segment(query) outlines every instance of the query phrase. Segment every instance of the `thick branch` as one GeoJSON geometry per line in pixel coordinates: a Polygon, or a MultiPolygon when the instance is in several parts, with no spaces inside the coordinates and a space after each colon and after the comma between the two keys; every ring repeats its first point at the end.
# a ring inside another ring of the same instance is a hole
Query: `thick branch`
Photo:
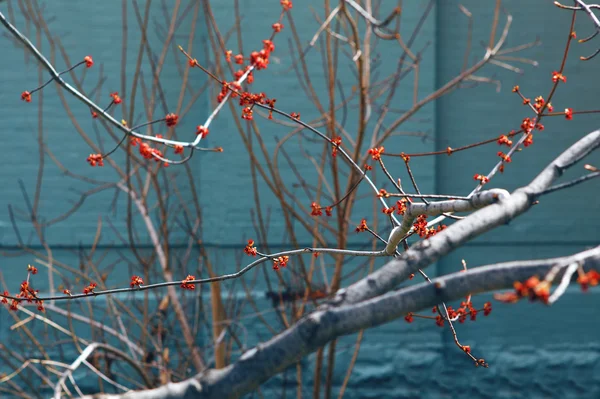
{"type": "Polygon", "coordinates": [[[395,227],[390,234],[389,240],[385,250],[388,255],[393,255],[400,242],[411,229],[414,221],[417,216],[422,215],[436,216],[448,212],[464,212],[476,210],[499,201],[507,199],[510,195],[506,190],[500,189],[492,189],[486,191],[480,192],[464,200],[451,200],[428,203],[417,203],[407,202],[406,207],[401,226],[395,227]]]}
{"type": "Polygon", "coordinates": [[[434,236],[415,245],[398,257],[367,277],[339,291],[332,303],[338,305],[356,303],[388,292],[404,281],[412,274],[430,265],[442,257],[471,240],[496,227],[507,224],[512,220],[529,209],[534,203],[537,197],[547,189],[567,169],[579,161],[600,146],[600,129],[587,135],[574,144],[551,163],[528,185],[518,189],[507,198],[477,211],[462,220],[458,221],[434,236]]]}
{"type": "MultiPolygon", "coordinates": [[[[533,275],[544,275],[556,266],[566,266],[577,262],[585,268],[597,268],[600,264],[600,246],[566,257],[540,260],[509,262],[475,268],[465,272],[458,272],[435,280],[406,288],[357,304],[339,307],[324,307],[303,318],[294,326],[267,342],[248,351],[235,363],[222,370],[209,370],[190,379],[177,383],[171,383],[152,390],[133,392],[120,395],[109,395],[99,394],[86,399],[139,399],[237,398],[255,389],[262,383],[337,337],[354,333],[360,330],[381,325],[404,316],[408,313],[432,307],[442,302],[460,299],[468,295],[512,287],[515,281],[523,281],[533,275]]],[[[563,267],[554,280],[559,281],[564,271],[563,267]]]]}

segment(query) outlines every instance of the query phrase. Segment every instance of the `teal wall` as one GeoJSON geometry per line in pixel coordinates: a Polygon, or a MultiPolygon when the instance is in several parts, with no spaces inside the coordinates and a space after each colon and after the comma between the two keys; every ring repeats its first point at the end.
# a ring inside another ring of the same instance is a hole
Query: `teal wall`
{"type": "MultiPolygon", "coordinates": [[[[425,322],[409,324],[399,321],[367,331],[346,397],[517,398],[573,397],[592,398],[600,397],[600,337],[596,315],[600,301],[598,290],[583,295],[575,286],[552,308],[524,303],[512,306],[494,304],[493,316],[459,326],[460,339],[491,364],[490,370],[476,369],[456,350],[449,331],[425,322]]],[[[530,98],[549,92],[551,71],[557,69],[564,46],[570,14],[553,8],[550,1],[503,1],[503,7],[515,17],[507,45],[511,47],[533,40],[539,34],[542,44],[522,54],[539,61],[539,67],[525,66],[521,76],[491,65],[478,75],[501,79],[501,90],[490,84],[457,91],[422,110],[414,120],[402,126],[400,130],[424,132],[428,138],[395,136],[385,144],[390,151],[418,152],[459,146],[492,137],[518,127],[522,118],[531,115],[510,90],[517,83],[530,98]]],[[[471,267],[501,261],[567,255],[598,243],[597,225],[600,202],[595,200],[596,182],[551,195],[514,223],[486,234],[439,261],[429,272],[432,276],[456,271],[465,258],[471,267]]],[[[0,199],[0,270],[6,282],[21,281],[25,265],[36,260],[31,254],[20,254],[7,207],[26,208],[17,180],[22,179],[29,196],[33,193],[39,163],[37,136],[39,95],[29,105],[19,101],[19,93],[38,81],[38,69],[17,45],[1,38],[0,117],[4,167],[0,169],[4,192],[0,199]]],[[[233,270],[239,265],[240,248],[254,232],[250,211],[254,206],[248,155],[226,110],[212,125],[207,145],[225,147],[224,154],[198,153],[192,161],[203,211],[206,246],[219,274],[233,270]]],[[[87,73],[86,86],[95,85],[101,69],[104,77],[103,103],[109,91],[119,90],[122,59],[121,1],[76,3],[54,0],[43,15],[54,18],[49,28],[60,37],[73,62],[91,53],[98,64],[87,73]]],[[[107,256],[100,271],[112,271],[107,283],[122,286],[131,274],[126,259],[133,259],[117,237],[125,232],[123,195],[118,197],[116,215],[111,207],[114,191],[91,197],[69,220],[47,229],[45,236],[56,259],[76,267],[93,241],[98,217],[115,225],[102,236],[102,251],[107,256]]],[[[454,1],[437,1],[413,48],[424,49],[419,92],[422,97],[460,72],[468,23],[454,1]]],[[[561,118],[546,119],[546,130],[536,135],[534,145],[513,158],[513,163],[490,185],[511,190],[528,182],[557,154],[587,132],[597,128],[598,116],[576,116],[570,123],[561,118]]],[[[415,158],[411,163],[422,192],[466,194],[473,188],[472,174],[488,171],[496,160],[494,145],[450,156],[415,158]]],[[[65,165],[78,172],[111,182],[116,178],[108,168],[89,168],[84,160],[90,149],[80,138],[51,85],[43,93],[43,140],[65,165]]],[[[269,70],[256,73],[255,89],[276,97],[280,108],[301,113],[303,121],[318,115],[304,94],[291,67],[289,43],[279,41],[269,70]]],[[[600,60],[581,63],[577,58],[594,50],[591,46],[575,44],[567,63],[568,84],[559,86],[554,108],[595,109],[598,90],[597,67],[600,60]]],[[[63,175],[46,157],[41,212],[49,220],[68,209],[86,187],[63,175]]],[[[257,47],[280,10],[269,2],[241,1],[244,49],[257,47]]],[[[470,0],[462,2],[474,15],[472,62],[484,53],[478,38],[488,39],[493,2],[470,0]]],[[[266,187],[260,188],[263,208],[272,210],[268,244],[273,248],[286,246],[278,202],[266,187]]],[[[168,105],[177,103],[181,78],[177,63],[182,57],[170,51],[161,79],[168,105]]],[[[319,1],[295,1],[293,16],[305,45],[319,26],[308,7],[320,8],[319,1]]],[[[133,8],[128,3],[127,57],[125,65],[129,94],[140,35],[133,8]]],[[[178,128],[180,139],[203,121],[214,105],[213,94],[200,98],[178,128]]],[[[380,43],[375,51],[384,62],[378,67],[380,79],[393,71],[400,52],[396,45],[380,43]]],[[[418,1],[404,3],[403,35],[408,36],[428,2],[418,1]]],[[[223,32],[234,24],[232,0],[213,2],[213,13],[223,32]]],[[[318,93],[325,93],[325,81],[318,49],[307,54],[312,81],[318,93]]],[[[257,117],[265,144],[270,152],[288,131],[257,117]]],[[[342,383],[345,363],[352,357],[354,337],[345,337],[339,345],[337,386],[342,383]]],[[[270,336],[255,318],[245,318],[248,348],[270,336]]],[[[156,25],[165,21],[159,1],[151,5],[151,43],[160,44],[164,34],[156,25]]],[[[77,121],[93,138],[97,137],[87,109],[67,96],[77,121]]],[[[290,145],[288,150],[306,181],[316,176],[312,164],[290,145]]],[[[411,105],[412,81],[401,82],[393,107],[402,109],[411,105]]],[[[187,40],[192,12],[185,3],[180,11],[181,22],[176,35],[178,43],[187,40]]],[[[13,322],[7,311],[0,311],[0,342],[17,340],[9,328],[13,322]]],[[[207,64],[211,61],[202,49],[207,40],[204,28],[196,32],[195,57],[207,64]]],[[[305,396],[311,396],[313,355],[304,362],[305,396]]],[[[264,386],[265,397],[278,396],[283,376],[278,376],[264,386]]],[[[259,308],[268,309],[270,305],[264,298],[264,283],[253,288],[259,308]]],[[[370,217],[370,201],[356,204],[354,218],[370,217]]],[[[351,67],[345,64],[339,67],[340,81],[354,81],[351,67]]],[[[346,129],[351,132],[356,126],[356,108],[349,107],[346,129]]],[[[202,268],[194,260],[175,269],[181,274],[202,268]]],[[[581,37],[592,31],[583,15],[576,25],[581,37]]],[[[17,25],[26,32],[27,23],[13,0],[17,25]]],[[[27,221],[17,222],[25,241],[32,233],[27,221]]],[[[185,233],[175,229],[172,242],[183,247],[185,233]]],[[[407,182],[400,161],[387,164],[407,182]]],[[[238,294],[243,316],[254,312],[238,294]]],[[[349,246],[361,245],[365,237],[353,234],[349,246]]],[[[206,80],[199,72],[192,83],[197,90],[206,80]]],[[[228,284],[224,292],[242,292],[239,284],[228,284]]],[[[299,228],[301,243],[308,245],[310,237],[299,228]]],[[[271,312],[266,317],[273,326],[282,327],[271,312]]],[[[396,5],[386,1],[381,8],[382,15],[396,5]]],[[[582,170],[575,167],[564,179],[580,175],[582,170]]],[[[140,227],[141,247],[150,244],[140,227]]],[[[228,40],[228,47],[236,49],[235,34],[228,40]]],[[[33,238],[31,246],[43,252],[40,242],[33,238]]],[[[600,166],[598,153],[587,161],[600,166]]],[[[138,95],[137,110],[143,109],[143,99],[138,95]]],[[[98,320],[114,324],[104,313],[98,320]]],[[[198,340],[205,342],[205,331],[199,331],[198,340]]],[[[285,160],[278,163],[285,177],[285,160]]],[[[49,46],[42,43],[41,50],[48,54],[49,46]]],[[[155,115],[164,116],[165,110],[158,108],[155,115]]],[[[491,296],[483,296],[476,301],[481,304],[491,296]]],[[[289,385],[287,395],[293,395],[295,388],[289,385]]],[[[65,65],[57,55],[59,70],[65,65]]],[[[87,327],[78,325],[83,336],[87,327]]],[[[293,382],[293,370],[286,377],[293,382]]],[[[37,280],[43,291],[43,278],[37,280]]]]}

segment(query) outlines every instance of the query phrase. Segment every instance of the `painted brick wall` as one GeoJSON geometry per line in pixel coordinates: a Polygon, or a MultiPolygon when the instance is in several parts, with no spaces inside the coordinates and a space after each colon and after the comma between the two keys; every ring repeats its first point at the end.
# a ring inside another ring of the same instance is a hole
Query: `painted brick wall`
{"type": "MultiPolygon", "coordinates": [[[[574,288],[556,305],[549,309],[534,305],[495,306],[493,316],[458,328],[463,340],[490,362],[491,369],[475,369],[455,348],[449,331],[424,323],[395,322],[366,332],[345,398],[537,398],[560,397],[595,398],[600,396],[600,337],[596,315],[600,300],[598,292],[583,295],[574,288]]],[[[522,77],[494,67],[485,70],[503,82],[499,94],[488,84],[454,93],[426,109],[403,129],[428,133],[429,140],[397,136],[385,146],[407,152],[424,151],[462,145],[512,130],[528,113],[509,89],[517,83],[532,97],[546,93],[562,53],[569,15],[539,2],[503,1],[503,5],[515,17],[509,47],[535,39],[540,32],[542,44],[526,54],[540,62],[538,69],[526,65],[522,77]]],[[[556,256],[572,253],[598,243],[597,224],[600,207],[594,196],[594,181],[566,193],[555,193],[515,223],[487,234],[441,260],[431,274],[454,272],[464,257],[471,267],[498,261],[556,256]],[[559,212],[566,203],[571,205],[568,212],[559,212]]],[[[4,279],[21,278],[21,265],[32,262],[31,255],[16,256],[16,239],[6,206],[24,207],[18,181],[19,177],[30,194],[34,188],[38,164],[36,136],[39,122],[36,105],[19,102],[19,93],[38,79],[37,68],[24,57],[22,50],[1,38],[0,118],[5,133],[0,136],[5,154],[0,176],[5,192],[0,198],[0,243],[5,251],[0,264],[4,279]]],[[[253,206],[248,156],[226,111],[214,123],[207,144],[225,146],[224,156],[203,153],[192,162],[197,173],[210,255],[222,274],[238,266],[238,247],[253,230],[249,211],[253,206]]],[[[117,2],[74,3],[56,0],[46,16],[55,16],[50,28],[61,37],[73,61],[91,52],[107,77],[106,88],[118,84],[122,56],[113,49],[121,47],[121,5],[117,2]]],[[[455,75],[462,65],[467,22],[454,2],[439,0],[415,47],[428,46],[420,73],[420,93],[428,93],[455,75]]],[[[515,157],[512,166],[493,183],[511,190],[529,181],[544,164],[583,134],[596,128],[597,117],[591,116],[566,123],[560,118],[547,122],[547,130],[537,136],[531,149],[515,157]]],[[[413,166],[422,191],[465,194],[473,187],[472,175],[490,168],[496,148],[484,147],[465,155],[419,159],[413,166]],[[484,170],[474,171],[472,165],[483,165],[484,170]]],[[[48,231],[48,241],[58,248],[53,255],[67,264],[78,265],[77,245],[90,246],[98,217],[109,217],[112,192],[88,201],[76,215],[48,231]]],[[[80,172],[91,173],[83,161],[89,149],[78,135],[51,86],[44,95],[43,126],[45,143],[69,166],[80,172]]],[[[256,74],[255,90],[264,90],[278,99],[278,106],[301,113],[306,121],[318,114],[305,97],[290,66],[289,49],[284,42],[278,45],[270,70],[256,74]]],[[[554,107],[594,108],[598,84],[593,63],[583,64],[576,60],[590,48],[577,45],[568,61],[568,84],[560,87],[560,99],[554,107]]],[[[72,190],[84,190],[62,175],[46,158],[47,168],[41,209],[48,219],[70,207],[77,196],[72,190]]],[[[241,3],[242,24],[255,27],[244,31],[244,49],[258,45],[266,33],[259,21],[276,19],[279,11],[270,3],[245,1],[241,3]]],[[[308,6],[318,9],[317,1],[296,1],[293,16],[306,44],[318,27],[308,6]]],[[[462,3],[475,15],[474,37],[488,37],[491,2],[468,0],[462,3]]],[[[173,55],[169,53],[162,77],[169,103],[176,103],[180,76],[173,55]]],[[[262,204],[271,208],[270,245],[282,245],[283,225],[277,217],[278,204],[265,187],[262,204]]],[[[286,395],[295,395],[293,370],[270,381],[261,390],[265,397],[279,396],[285,379],[286,395]]],[[[316,93],[324,93],[324,77],[317,50],[306,55],[316,93]]],[[[247,348],[269,337],[253,317],[244,318],[247,348]]],[[[180,130],[192,130],[215,104],[206,97],[194,107],[193,117],[183,121],[180,130]]],[[[233,24],[231,0],[213,2],[215,17],[223,30],[233,24]]],[[[262,121],[258,122],[269,152],[287,131],[262,121]]],[[[406,2],[404,31],[409,32],[427,1],[406,2]]],[[[347,337],[339,344],[338,366],[350,362],[356,337],[347,337]]],[[[303,362],[303,396],[311,397],[313,355],[303,362]]],[[[83,129],[94,132],[86,112],[73,100],[67,99],[83,129]]],[[[0,313],[0,337],[3,342],[12,341],[10,317],[4,311],[0,313]]],[[[315,173],[311,163],[300,155],[293,156],[301,173],[308,181],[315,173]]],[[[133,23],[127,33],[128,45],[136,50],[141,36],[133,23]]],[[[254,287],[258,306],[267,310],[271,305],[264,298],[264,283],[254,287]]],[[[396,46],[381,45],[376,51],[384,59],[395,59],[396,46]]],[[[410,96],[400,89],[394,106],[401,109],[410,104],[410,96]]],[[[393,61],[381,64],[381,77],[395,68],[393,61]]],[[[128,56],[125,73],[131,83],[133,56],[128,56]]],[[[128,275],[125,269],[122,276],[113,272],[108,282],[116,284],[128,275]]],[[[341,66],[340,80],[351,79],[352,69],[341,66]]],[[[337,393],[346,371],[341,366],[335,380],[337,393]]],[[[163,18],[158,3],[151,8],[152,19],[163,18]]],[[[95,177],[112,180],[116,177],[94,168],[95,177]]],[[[577,29],[584,34],[591,29],[582,17],[577,29]]],[[[177,37],[185,36],[187,19],[183,18],[177,37]]],[[[350,109],[348,131],[353,130],[355,109],[350,109]]],[[[475,41],[471,59],[484,53],[475,41]]],[[[30,235],[25,223],[20,222],[22,237],[30,235]]],[[[115,227],[122,232],[126,227],[115,218],[115,227]]],[[[160,40],[160,32],[153,31],[150,40],[160,40]]],[[[89,74],[89,84],[96,83],[97,75],[89,74]]],[[[282,329],[272,314],[267,320],[282,329]]],[[[197,41],[207,40],[200,30],[197,41]]],[[[236,49],[234,36],[227,44],[236,49]]],[[[589,162],[600,164],[597,154],[589,162]]],[[[384,2],[382,9],[396,5],[384,2]]],[[[204,83],[199,74],[197,87],[204,83]]],[[[21,17],[16,22],[28,26],[21,17]]],[[[85,326],[77,326],[85,336],[85,326]]]]}

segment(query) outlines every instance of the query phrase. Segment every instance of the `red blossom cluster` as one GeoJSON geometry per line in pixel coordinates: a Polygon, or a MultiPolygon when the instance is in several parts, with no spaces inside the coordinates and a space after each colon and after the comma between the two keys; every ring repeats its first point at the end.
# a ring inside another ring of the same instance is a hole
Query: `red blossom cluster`
{"type": "MultiPolygon", "coordinates": [[[[144,142],[140,138],[134,137],[130,140],[130,144],[135,147],[139,145],[139,152],[142,157],[149,160],[153,159],[157,162],[162,161],[157,157],[164,157],[163,152],[155,148],[152,148],[149,144],[144,142]]],[[[181,148],[181,152],[183,152],[183,148],[181,148]]],[[[175,151],[178,153],[176,147],[175,151]]]]}
{"type": "Polygon", "coordinates": [[[419,215],[414,223],[413,222],[413,227],[416,233],[422,238],[426,236],[428,231],[427,224],[427,215],[419,215]]]}
{"type": "Polygon", "coordinates": [[[244,56],[242,54],[238,54],[233,58],[235,59],[235,63],[240,65],[244,63],[244,56]]]}
{"type": "MultiPolygon", "coordinates": [[[[448,317],[452,320],[457,320],[461,323],[464,323],[467,319],[468,316],[471,321],[476,321],[477,314],[482,311],[483,311],[484,316],[488,316],[492,310],[492,305],[489,301],[485,303],[483,309],[478,310],[473,306],[469,296],[466,301],[462,301],[458,309],[454,310],[452,306],[447,306],[448,317]]],[[[436,325],[440,327],[444,327],[445,321],[443,316],[438,313],[434,318],[436,325]]],[[[415,313],[409,312],[404,318],[406,322],[411,323],[414,321],[415,313]]],[[[424,316],[416,315],[419,317],[430,319],[434,316],[424,316]]],[[[437,307],[433,307],[432,312],[437,313],[437,307]]],[[[467,346],[468,350],[471,349],[467,346]]]]}
{"type": "MultiPolygon", "coordinates": [[[[217,102],[221,103],[230,92],[232,99],[240,95],[240,106],[243,106],[241,118],[249,121],[253,120],[253,106],[257,103],[264,105],[268,105],[271,109],[269,111],[269,119],[272,119],[272,114],[276,99],[269,100],[264,93],[254,94],[243,91],[241,85],[238,81],[247,73],[246,80],[247,84],[252,84],[254,80],[254,76],[251,69],[262,70],[268,68],[270,55],[275,49],[275,45],[271,39],[264,39],[262,42],[262,49],[258,51],[252,51],[247,59],[242,53],[234,56],[231,50],[225,51],[225,58],[227,62],[231,62],[233,57],[234,62],[239,65],[243,65],[246,60],[250,63],[243,68],[238,70],[234,73],[234,81],[230,82],[222,81],[222,87],[220,92],[217,97],[217,102]]],[[[292,9],[292,2],[288,0],[282,0],[281,2],[284,12],[292,9]]],[[[279,20],[272,25],[275,34],[281,32],[283,26],[279,20]]],[[[300,119],[300,113],[291,113],[291,118],[300,119]]],[[[198,66],[197,60],[190,61],[190,66],[198,66]]]]}
{"type": "Polygon", "coordinates": [[[541,281],[536,275],[528,279],[524,282],[520,282],[516,281],[513,285],[514,291],[510,292],[494,294],[494,298],[499,301],[506,303],[514,303],[523,298],[528,298],[532,301],[539,300],[544,303],[547,303],[550,296],[550,289],[551,283],[545,280],[541,281]]]}
{"type": "Polygon", "coordinates": [[[600,273],[597,271],[592,269],[586,273],[581,273],[576,281],[580,284],[582,291],[586,292],[590,286],[597,286],[600,282],[600,273]]]}
{"type": "Polygon", "coordinates": [[[269,106],[270,106],[269,112],[268,119],[273,119],[272,115],[275,105],[276,99],[265,99],[265,104],[269,106]]]}
{"type": "MultiPolygon", "coordinates": [[[[38,305],[37,308],[40,311],[44,311],[43,301],[39,299],[37,295],[39,292],[39,290],[34,290],[31,286],[29,280],[21,282],[19,293],[14,296],[20,299],[11,299],[9,306],[10,310],[17,310],[20,302],[24,300],[30,303],[34,303],[38,305]]],[[[3,296],[0,302],[4,304],[8,304],[9,299],[5,297],[10,295],[8,291],[4,291],[3,296]]],[[[31,268],[36,269],[31,266],[28,266],[29,273],[35,274],[31,268]]]]}
{"type": "Polygon", "coordinates": [[[283,9],[283,11],[289,11],[291,8],[292,10],[293,5],[291,0],[280,0],[280,4],[282,5],[283,9]]]}
{"type": "Polygon", "coordinates": [[[144,284],[144,283],[143,279],[139,276],[134,275],[131,278],[130,284],[131,288],[136,287],[136,286],[139,287],[144,284]]]}
{"type": "Polygon", "coordinates": [[[521,126],[520,126],[523,131],[527,134],[531,133],[534,129],[536,125],[535,126],[535,121],[531,118],[530,118],[527,117],[523,119],[521,126]]]}
{"type": "Polygon", "coordinates": [[[513,141],[509,139],[507,135],[502,135],[498,138],[497,143],[500,145],[505,145],[509,147],[511,147],[513,143],[513,141]]]}
{"type": "Polygon", "coordinates": [[[86,65],[87,68],[91,68],[92,67],[94,63],[92,57],[90,56],[85,56],[83,60],[86,65]]]}
{"type": "Polygon", "coordinates": [[[363,232],[368,231],[368,225],[367,227],[366,219],[362,219],[360,224],[356,227],[355,231],[358,233],[359,232],[363,232]]]}
{"type": "Polygon", "coordinates": [[[314,216],[322,216],[323,212],[321,211],[324,209],[327,216],[331,217],[332,215],[332,206],[328,206],[324,208],[319,205],[318,203],[312,201],[311,206],[311,215],[314,216]]]}
{"type": "Polygon", "coordinates": [[[244,250],[244,252],[249,256],[253,256],[254,258],[257,254],[257,250],[254,246],[254,241],[251,239],[249,239],[247,244],[244,250]]]}
{"type": "Polygon", "coordinates": [[[25,91],[21,93],[21,98],[22,100],[27,102],[31,102],[31,93],[29,91],[25,91]]]}
{"type": "Polygon", "coordinates": [[[443,327],[445,322],[444,318],[440,315],[437,315],[435,319],[435,324],[439,327],[443,327]]]}
{"type": "Polygon", "coordinates": [[[188,275],[182,282],[180,286],[181,288],[189,290],[195,290],[195,284],[188,282],[195,280],[195,276],[191,275],[188,275]]]}
{"type": "Polygon", "coordinates": [[[572,120],[573,116],[573,112],[572,108],[566,108],[564,112],[566,120],[572,120]]]}
{"type": "Polygon", "coordinates": [[[263,49],[267,51],[269,53],[273,52],[275,50],[275,46],[272,40],[266,39],[264,40],[263,41],[263,49]]]}
{"type": "Polygon", "coordinates": [[[177,114],[172,113],[165,115],[165,122],[168,127],[172,127],[176,125],[177,125],[179,117],[177,114]]]}
{"type": "Polygon", "coordinates": [[[84,287],[83,292],[84,294],[89,295],[87,294],[92,294],[94,290],[97,286],[98,285],[94,282],[91,282],[88,286],[84,287]]]}
{"type": "Polygon", "coordinates": [[[432,228],[427,228],[427,215],[419,215],[413,225],[415,232],[422,238],[428,239],[433,236],[447,227],[446,225],[440,225],[436,228],[430,227],[432,228]]]}
{"type": "Polygon", "coordinates": [[[204,125],[200,125],[196,127],[196,135],[200,135],[203,140],[209,133],[209,129],[203,126],[204,125]]]}
{"type": "MultiPolygon", "coordinates": [[[[257,93],[243,92],[239,94],[240,98],[239,103],[240,106],[252,106],[257,103],[260,104],[266,104],[269,100],[264,92],[257,93]]],[[[231,97],[237,97],[238,94],[234,92],[231,97]]]]}
{"type": "Polygon", "coordinates": [[[553,71],[552,76],[552,81],[555,83],[561,81],[564,83],[566,83],[567,79],[566,78],[562,73],[555,71],[553,71]]]}
{"type": "Polygon", "coordinates": [[[110,96],[112,99],[112,103],[116,104],[117,105],[123,102],[118,93],[119,92],[114,92],[110,94],[110,96]]]}
{"type": "Polygon", "coordinates": [[[380,189],[377,195],[380,198],[387,198],[391,195],[384,189],[380,189]]]}
{"type": "MultiPolygon", "coordinates": [[[[269,111],[269,119],[272,119],[272,113],[275,105],[276,99],[269,99],[264,92],[258,93],[232,91],[232,97],[240,96],[240,100],[239,102],[240,106],[246,106],[242,111],[242,119],[249,120],[253,120],[253,109],[252,109],[255,104],[260,104],[269,106],[271,108],[269,111]]],[[[218,101],[222,101],[230,87],[225,85],[224,84],[224,88],[219,95],[218,101]]]]}
{"type": "Polygon", "coordinates": [[[314,216],[321,216],[322,214],[322,208],[318,203],[314,202],[312,202],[311,205],[311,215],[314,216]]]}
{"type": "Polygon", "coordinates": [[[386,207],[382,208],[382,213],[389,215],[393,214],[395,210],[395,206],[390,206],[392,207],[386,207]]]}
{"type": "Polygon", "coordinates": [[[337,155],[338,149],[342,142],[342,138],[339,136],[334,136],[331,141],[332,145],[333,145],[332,152],[332,157],[336,157],[337,155]]]}
{"type": "Polygon", "coordinates": [[[230,90],[232,93],[231,95],[234,99],[238,94],[238,93],[241,89],[241,85],[234,81],[232,82],[222,82],[222,85],[221,90],[218,96],[217,97],[217,102],[220,103],[224,100],[230,90]]]}
{"type": "Polygon", "coordinates": [[[101,167],[104,166],[103,158],[102,154],[90,154],[87,159],[87,161],[92,167],[99,166],[101,167]]]}
{"type": "Polygon", "coordinates": [[[403,198],[399,200],[396,203],[397,214],[402,215],[405,213],[407,208],[406,203],[410,201],[410,198],[403,198]]]}
{"type": "MultiPolygon", "coordinates": [[[[539,96],[535,98],[534,108],[535,108],[537,112],[539,112],[544,108],[545,102],[544,98],[541,96],[539,96]]],[[[551,103],[546,104],[546,108],[549,112],[553,112],[554,109],[551,103]]]]}
{"type": "MultiPolygon", "coordinates": [[[[249,59],[250,63],[244,70],[237,71],[234,76],[235,80],[239,80],[246,71],[252,66],[257,70],[265,69],[268,67],[270,54],[275,50],[275,46],[272,40],[266,39],[263,42],[263,48],[259,51],[251,51],[249,59]]],[[[243,64],[245,60],[243,54],[238,54],[233,57],[235,62],[238,66],[243,64]]],[[[232,51],[228,49],[225,53],[226,61],[231,62],[232,51]]],[[[279,31],[274,28],[278,33],[281,29],[283,25],[278,24],[279,31]]],[[[253,79],[248,76],[248,83],[252,83],[253,79]]]]}
{"type": "Polygon", "coordinates": [[[527,147],[533,144],[533,129],[541,130],[539,131],[544,130],[544,126],[540,123],[536,123],[535,119],[529,118],[524,118],[521,125],[521,128],[526,135],[526,138],[523,142],[523,146],[527,147]]]}
{"type": "Polygon", "coordinates": [[[485,302],[484,307],[484,316],[488,316],[491,312],[492,310],[492,306],[491,302],[485,302]]]}
{"type": "MultiPolygon", "coordinates": [[[[242,77],[250,67],[251,66],[246,66],[245,69],[241,69],[235,72],[233,76],[235,81],[229,83],[233,89],[237,91],[241,89],[241,85],[237,81],[241,79],[242,77]]],[[[250,78],[251,73],[249,73],[247,77],[247,81],[248,83],[252,83],[250,78]]],[[[236,93],[232,93],[232,97],[235,98],[238,94],[236,93]]]]}
{"type": "Polygon", "coordinates": [[[286,267],[289,260],[289,256],[279,256],[281,257],[274,258],[273,261],[273,268],[274,270],[278,270],[282,267],[286,267]]]}
{"type": "Polygon", "coordinates": [[[372,159],[377,161],[381,159],[381,154],[385,153],[384,152],[384,148],[385,147],[381,146],[377,148],[372,148],[368,150],[368,154],[371,155],[372,159]]]}
{"type": "Polygon", "coordinates": [[[242,119],[244,119],[249,121],[253,120],[253,111],[251,107],[245,107],[242,111],[242,119]]]}
{"type": "Polygon", "coordinates": [[[489,182],[489,178],[487,176],[479,174],[475,174],[473,178],[474,178],[474,180],[480,181],[480,184],[485,184],[489,182]]]}
{"type": "Polygon", "coordinates": [[[497,154],[502,160],[502,161],[506,163],[510,163],[512,161],[509,155],[506,154],[501,151],[500,150],[497,154]]]}
{"type": "Polygon", "coordinates": [[[464,323],[469,315],[471,321],[476,321],[476,317],[478,313],[478,310],[474,308],[471,301],[463,301],[458,309],[454,310],[452,306],[447,306],[448,316],[452,319],[458,318],[459,323],[464,323]]]}
{"type": "Polygon", "coordinates": [[[250,53],[250,63],[254,66],[256,70],[260,70],[268,68],[270,54],[274,49],[273,43],[269,40],[265,40],[265,47],[259,51],[254,51],[250,53]]]}
{"type": "MultiPolygon", "coordinates": [[[[391,207],[387,207],[382,209],[382,213],[389,215],[393,213],[396,209],[398,215],[404,215],[406,208],[406,202],[412,202],[410,198],[402,198],[401,200],[397,201],[395,205],[391,207]]],[[[391,195],[384,189],[380,189],[377,195],[380,198],[387,198],[391,195]]]]}

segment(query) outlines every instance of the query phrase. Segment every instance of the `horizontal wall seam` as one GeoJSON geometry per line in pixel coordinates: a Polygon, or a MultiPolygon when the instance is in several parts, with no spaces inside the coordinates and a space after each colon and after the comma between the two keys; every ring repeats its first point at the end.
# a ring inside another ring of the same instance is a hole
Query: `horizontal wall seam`
{"type": "MultiPolygon", "coordinates": [[[[463,246],[472,247],[495,247],[514,246],[518,247],[531,246],[594,246],[599,244],[595,241],[552,241],[480,241],[463,244],[463,246]]],[[[228,249],[238,249],[242,250],[246,243],[232,244],[202,243],[203,248],[228,249]]],[[[57,244],[49,246],[53,250],[72,250],[89,249],[93,246],[89,244],[74,245],[70,244],[65,245],[57,244]]],[[[114,245],[106,244],[101,245],[96,245],[96,249],[110,249],[121,250],[130,249],[130,246],[119,244],[114,245]]],[[[280,251],[295,248],[287,244],[268,244],[269,248],[280,251]]],[[[8,251],[12,250],[17,251],[23,249],[17,245],[0,245],[0,250],[8,251]]],[[[370,247],[370,243],[349,243],[346,248],[353,248],[370,247]]],[[[188,244],[173,243],[169,245],[171,249],[188,249],[188,244]]],[[[154,247],[150,244],[136,244],[136,249],[151,249],[154,247]]],[[[44,247],[40,245],[29,245],[28,248],[35,250],[44,250],[44,247]]],[[[299,248],[310,247],[310,244],[300,244],[299,248]]],[[[330,247],[336,247],[332,243],[330,247]]],[[[258,246],[265,246],[259,243],[258,246]]]]}

